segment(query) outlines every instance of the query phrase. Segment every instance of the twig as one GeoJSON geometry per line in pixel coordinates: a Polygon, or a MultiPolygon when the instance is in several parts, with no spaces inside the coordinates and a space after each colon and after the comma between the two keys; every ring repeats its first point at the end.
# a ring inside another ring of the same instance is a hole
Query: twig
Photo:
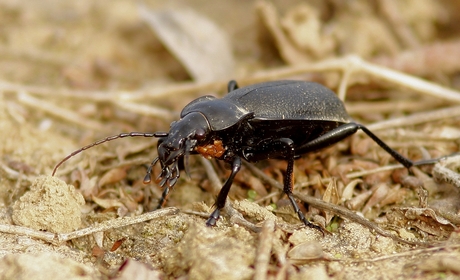
{"type": "Polygon", "coordinates": [[[125,91],[90,91],[66,89],[59,89],[36,86],[29,86],[2,81],[0,80],[0,91],[15,93],[26,92],[29,94],[37,96],[58,98],[67,99],[72,98],[72,99],[96,102],[112,102],[115,100],[122,102],[132,101],[141,101],[158,99],[173,95],[182,95],[204,91],[216,91],[225,88],[228,81],[211,82],[201,83],[191,82],[187,82],[179,84],[164,86],[159,86],[155,88],[147,90],[125,91]]]}
{"type": "MultiPolygon", "coordinates": [[[[460,244],[444,244],[446,245],[437,246],[430,248],[425,248],[407,251],[405,252],[397,253],[390,255],[386,255],[370,259],[366,259],[346,260],[346,262],[374,262],[386,260],[395,258],[408,257],[413,257],[419,255],[446,249],[452,249],[459,248],[460,244]]],[[[341,261],[343,260],[337,259],[333,259],[337,261],[341,261]]]]}
{"type": "Polygon", "coordinates": [[[277,191],[276,191],[274,192],[273,192],[259,199],[254,201],[254,203],[258,204],[266,200],[279,195],[281,193],[277,191]]]}
{"type": "Polygon", "coordinates": [[[20,179],[24,180],[28,182],[32,182],[35,180],[35,176],[27,176],[13,169],[12,169],[2,162],[0,162],[0,167],[3,171],[8,179],[13,180],[20,180],[20,179]]]}
{"type": "Polygon", "coordinates": [[[178,117],[169,110],[164,109],[157,107],[143,104],[135,103],[127,101],[116,100],[112,102],[120,108],[140,115],[149,116],[161,119],[168,121],[170,121],[176,117],[178,117]]]}
{"type": "Polygon", "coordinates": [[[180,211],[176,208],[170,207],[146,213],[133,217],[127,217],[110,220],[102,222],[96,225],[69,233],[58,233],[44,232],[20,226],[0,224],[0,232],[22,235],[43,240],[53,244],[58,245],[66,241],[88,235],[97,232],[105,231],[130,225],[147,221],[169,215],[175,215],[180,211]]]}
{"type": "Polygon", "coordinates": [[[366,176],[372,174],[378,173],[380,172],[387,171],[404,168],[405,167],[401,164],[393,164],[395,165],[390,165],[379,167],[374,169],[366,170],[361,171],[353,172],[348,173],[345,177],[349,179],[351,179],[366,176]]]}
{"type": "Polygon", "coordinates": [[[284,77],[291,77],[295,75],[303,74],[311,72],[321,72],[340,71],[344,72],[351,67],[354,69],[354,72],[361,72],[373,77],[386,81],[392,84],[401,86],[418,92],[423,94],[450,101],[460,103],[460,94],[459,92],[419,78],[408,75],[394,70],[365,61],[355,55],[351,55],[346,57],[327,60],[317,63],[305,65],[298,65],[264,72],[260,72],[252,77],[241,79],[242,82],[251,83],[277,79],[284,77]]]}
{"type": "Polygon", "coordinates": [[[433,169],[433,177],[435,178],[436,182],[443,183],[448,183],[460,188],[460,174],[459,174],[448,168],[448,166],[453,165],[457,169],[460,164],[460,156],[455,156],[453,157],[445,157],[447,158],[441,160],[437,163],[435,165],[433,169]]]}
{"type": "Polygon", "coordinates": [[[271,255],[272,244],[274,236],[275,223],[274,220],[269,219],[264,222],[259,237],[259,245],[257,249],[256,257],[254,265],[255,267],[255,273],[253,279],[258,280],[263,280],[267,278],[267,273],[271,255]]]}
{"type": "Polygon", "coordinates": [[[453,107],[435,110],[427,112],[417,113],[404,117],[392,119],[375,123],[374,124],[366,125],[367,128],[373,131],[386,129],[391,128],[415,125],[439,120],[448,119],[460,116],[460,106],[455,106],[457,107],[453,107]]]}
{"type": "MultiPolygon", "coordinates": [[[[295,76],[313,72],[323,72],[340,71],[344,73],[350,69],[354,72],[363,72],[369,76],[384,80],[392,84],[403,86],[423,94],[433,96],[437,98],[460,103],[460,94],[459,92],[416,77],[411,76],[397,71],[365,61],[358,57],[352,55],[341,58],[336,58],[322,61],[317,63],[305,64],[258,72],[254,76],[238,78],[238,80],[241,85],[295,76]]],[[[0,81],[0,90],[14,92],[12,93],[25,92],[35,95],[60,97],[65,98],[71,98],[103,102],[110,102],[117,100],[121,102],[132,101],[145,101],[172,95],[181,95],[205,91],[216,91],[224,88],[228,81],[220,81],[209,83],[184,83],[177,85],[165,87],[160,87],[150,90],[127,92],[129,91],[113,91],[109,92],[97,91],[85,91],[62,89],[58,90],[44,87],[19,85],[2,81],[0,81]]],[[[352,81],[346,83],[351,86],[352,81]]]]}

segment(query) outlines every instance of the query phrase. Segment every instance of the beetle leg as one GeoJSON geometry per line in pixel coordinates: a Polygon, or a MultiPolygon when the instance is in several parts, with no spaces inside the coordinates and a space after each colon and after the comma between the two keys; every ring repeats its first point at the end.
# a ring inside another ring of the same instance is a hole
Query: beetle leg
{"type": "Polygon", "coordinates": [[[228,91],[229,92],[233,91],[239,88],[237,82],[235,80],[231,80],[231,82],[230,80],[227,87],[228,91]]]}
{"type": "Polygon", "coordinates": [[[153,167],[154,167],[159,160],[159,157],[158,157],[154,159],[148,168],[145,176],[143,182],[145,184],[147,184],[151,182],[151,175],[153,167]]]}
{"type": "Polygon", "coordinates": [[[329,131],[328,132],[313,140],[296,148],[296,154],[301,154],[322,149],[334,144],[344,139],[357,132],[360,127],[357,123],[347,123],[329,131]]]}
{"type": "Polygon", "coordinates": [[[176,183],[180,176],[180,172],[179,167],[177,162],[176,162],[173,167],[171,171],[171,173],[168,180],[168,185],[169,187],[173,187],[176,183]]]}
{"type": "Polygon", "coordinates": [[[374,134],[368,129],[364,126],[360,124],[356,124],[360,130],[361,129],[364,132],[382,148],[387,152],[395,159],[408,169],[410,169],[410,167],[414,166],[414,162],[405,157],[400,154],[395,150],[391,148],[374,134]]]}
{"type": "Polygon", "coordinates": [[[225,205],[228,194],[233,182],[235,176],[239,171],[241,167],[241,160],[239,157],[235,157],[232,163],[232,170],[230,175],[221,189],[218,195],[216,203],[216,208],[212,213],[206,222],[207,227],[208,226],[214,226],[219,218],[220,216],[220,211],[225,205]]]}
{"type": "Polygon", "coordinates": [[[178,163],[176,162],[172,167],[171,169],[167,167],[163,169],[161,174],[160,174],[159,178],[163,178],[159,184],[164,189],[158,205],[155,209],[161,209],[163,206],[171,189],[173,188],[177,181],[180,176],[178,163]]]}
{"type": "Polygon", "coordinates": [[[415,163],[402,155],[395,150],[391,148],[373,133],[363,125],[356,123],[352,122],[340,126],[301,146],[296,149],[296,154],[301,154],[321,149],[327,147],[340,141],[346,138],[355,133],[360,129],[365,133],[375,142],[395,159],[408,169],[416,164],[416,165],[431,164],[433,161],[423,161],[415,163]]]}
{"type": "Polygon", "coordinates": [[[301,221],[307,226],[311,228],[314,228],[322,232],[324,236],[324,232],[322,228],[309,222],[304,215],[298,206],[292,194],[293,190],[293,176],[294,162],[295,152],[294,143],[292,139],[286,138],[281,138],[279,141],[286,146],[286,152],[289,154],[287,158],[287,167],[285,176],[284,181],[284,186],[283,191],[288,197],[296,213],[301,221]]]}
{"type": "Polygon", "coordinates": [[[170,188],[169,186],[165,186],[163,191],[162,194],[161,198],[160,198],[158,206],[157,205],[156,210],[161,209],[163,207],[163,203],[164,204],[169,193],[170,188]]]}

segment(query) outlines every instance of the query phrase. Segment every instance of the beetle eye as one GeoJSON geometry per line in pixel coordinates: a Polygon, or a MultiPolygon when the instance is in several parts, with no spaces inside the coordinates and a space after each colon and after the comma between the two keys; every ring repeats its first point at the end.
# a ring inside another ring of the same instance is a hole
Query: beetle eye
{"type": "Polygon", "coordinates": [[[197,130],[196,128],[195,135],[195,139],[199,140],[203,140],[206,136],[206,131],[202,128],[198,128],[197,130]]]}

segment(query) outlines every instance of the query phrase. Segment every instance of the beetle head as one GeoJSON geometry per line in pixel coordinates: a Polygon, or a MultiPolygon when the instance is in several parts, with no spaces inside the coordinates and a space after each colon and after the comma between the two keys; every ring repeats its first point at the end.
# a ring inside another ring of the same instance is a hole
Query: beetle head
{"type": "Polygon", "coordinates": [[[170,187],[174,185],[179,177],[179,169],[178,165],[179,161],[185,158],[184,166],[188,174],[188,156],[195,148],[195,147],[208,139],[210,130],[209,124],[204,115],[198,112],[192,112],[182,117],[179,121],[171,123],[170,131],[166,137],[160,139],[158,143],[158,157],[154,162],[154,164],[159,161],[162,169],[161,173],[157,179],[162,188],[166,182],[170,187]]]}

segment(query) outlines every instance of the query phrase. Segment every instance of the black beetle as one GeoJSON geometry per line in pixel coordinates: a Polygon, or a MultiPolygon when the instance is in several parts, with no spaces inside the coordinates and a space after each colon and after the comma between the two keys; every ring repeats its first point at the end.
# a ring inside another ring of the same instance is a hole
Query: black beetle
{"type": "Polygon", "coordinates": [[[53,176],[59,166],[72,156],[96,145],[119,138],[141,136],[158,138],[158,156],[151,164],[144,179],[146,183],[151,181],[152,167],[159,161],[162,171],[158,178],[159,184],[164,190],[159,205],[159,209],[164,202],[169,191],[175,184],[180,175],[180,166],[188,167],[187,158],[189,154],[201,154],[205,157],[223,160],[231,164],[231,173],[217,197],[216,208],[207,221],[208,226],[215,225],[225,204],[231,186],[235,176],[240,169],[243,159],[249,162],[254,162],[266,159],[278,159],[287,160],[287,168],[284,181],[284,190],[300,220],[306,225],[321,230],[318,226],[312,224],[306,219],[296,203],[292,194],[293,186],[293,170],[294,160],[303,154],[327,147],[353,134],[360,129],[405,167],[409,168],[415,165],[430,164],[431,160],[414,162],[406,158],[391,148],[364,126],[353,121],[347,112],[342,101],[329,89],[319,84],[312,82],[283,80],[256,84],[239,89],[235,81],[229,82],[227,95],[220,99],[212,96],[203,96],[189,103],[182,111],[179,120],[172,123],[169,132],[145,133],[136,132],[124,133],[106,138],[84,147],[72,153],[55,166],[53,176]]]}

